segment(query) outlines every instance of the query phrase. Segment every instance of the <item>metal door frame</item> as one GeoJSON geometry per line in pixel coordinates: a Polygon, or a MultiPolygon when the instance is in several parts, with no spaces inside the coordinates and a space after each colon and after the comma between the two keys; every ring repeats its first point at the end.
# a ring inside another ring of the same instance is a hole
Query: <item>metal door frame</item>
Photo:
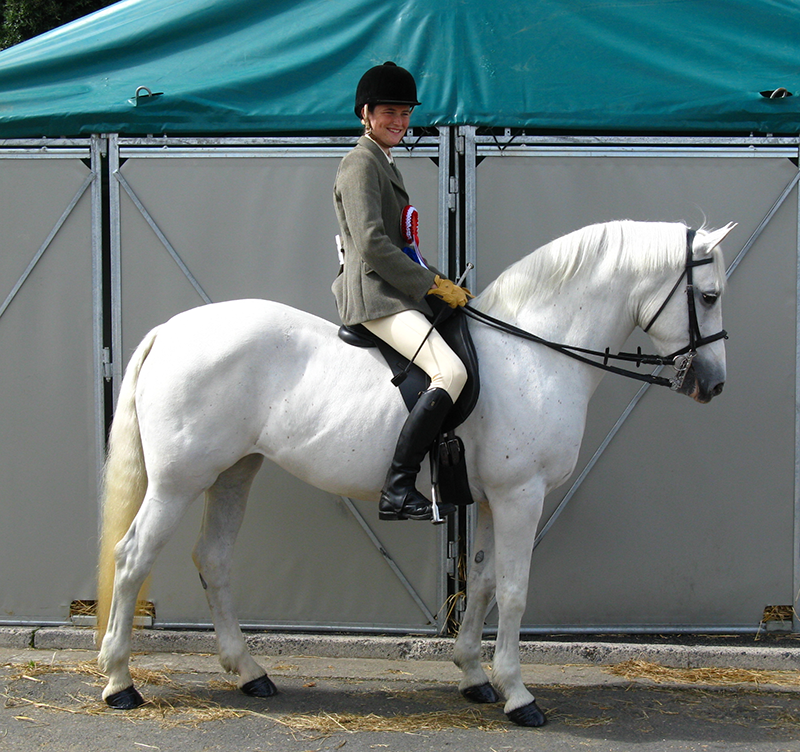
{"type": "MultiPolygon", "coordinates": [[[[584,157],[755,157],[798,156],[799,138],[693,137],[609,137],[529,136],[506,129],[483,135],[473,126],[438,128],[438,136],[409,136],[407,148],[431,157],[436,151],[439,161],[439,267],[451,276],[458,276],[468,263],[477,264],[477,166],[484,157],[502,155],[537,157],[555,156],[584,157]]],[[[304,156],[342,155],[355,143],[356,137],[242,138],[121,138],[113,134],[109,138],[109,172],[111,176],[111,236],[114,349],[120,352],[121,334],[119,310],[119,209],[120,185],[137,204],[135,195],[119,172],[119,154],[155,158],[172,149],[171,156],[304,156]]],[[[438,633],[455,630],[461,619],[466,582],[466,562],[471,560],[475,510],[466,508],[449,519],[442,551],[446,597],[454,605],[449,616],[430,613],[352,503],[345,503],[427,618],[434,618],[438,633]]],[[[536,546],[549,531],[648,389],[646,384],[635,395],[589,461],[576,473],[575,480],[536,538],[536,546]]],[[[727,270],[730,277],[776,213],[800,181],[800,169],[781,192],[727,270]]],[[[800,545],[800,463],[796,462],[794,507],[795,551],[800,545]]],[[[800,308],[798,304],[796,354],[796,394],[800,396],[800,308]]],[[[795,456],[800,458],[800,402],[796,396],[795,456]]],[[[795,594],[800,590],[800,556],[793,564],[795,594]]],[[[177,253],[161,233],[160,239],[178,264],[183,265],[177,253]]],[[[142,205],[138,208],[158,236],[159,230],[142,205]]],[[[115,385],[121,378],[121,364],[112,365],[115,385]]],[[[206,298],[187,268],[184,272],[206,302],[206,298]]],[[[474,285],[475,270],[467,276],[467,286],[474,285]]],[[[795,613],[794,631],[800,631],[800,623],[795,613]]],[[[798,280],[800,285],[800,252],[798,248],[798,280]]],[[[638,631],[634,624],[629,631],[638,631]]]]}
{"type": "MultiPolygon", "coordinates": [[[[93,325],[94,418],[98,480],[102,468],[109,408],[119,388],[123,363],[112,355],[121,352],[120,279],[120,191],[125,191],[136,204],[135,192],[120,173],[120,161],[128,155],[144,158],[191,156],[246,158],[255,154],[281,157],[343,154],[356,140],[350,137],[243,138],[130,138],[112,134],[99,134],[87,139],[0,139],[0,159],[80,159],[87,163],[89,174],[0,306],[1,317],[86,191],[91,187],[91,214],[93,325]],[[110,311],[110,342],[104,332],[110,311]],[[104,280],[104,263],[109,269],[104,280]]],[[[473,126],[439,128],[437,135],[409,133],[407,148],[439,159],[439,267],[453,277],[469,262],[477,263],[477,166],[480,159],[490,155],[541,156],[734,157],[784,154],[797,159],[800,138],[531,136],[508,129],[480,132],[473,126]]],[[[456,600],[464,592],[466,575],[459,563],[471,560],[474,510],[452,517],[442,538],[440,566],[447,581],[442,590],[456,600]]],[[[800,548],[800,305],[796,306],[795,385],[794,552],[800,548]]],[[[627,406],[590,461],[578,473],[566,496],[542,529],[537,541],[547,534],[597,460],[635,408],[648,387],[643,387],[627,406]]],[[[800,180],[800,170],[780,194],[730,266],[730,276],[800,180]]],[[[436,631],[442,632],[453,624],[421,607],[427,618],[435,618],[436,631]]],[[[793,560],[793,587],[796,595],[800,590],[800,556],[793,560]]],[[[164,236],[161,242],[180,267],[180,254],[164,236]]],[[[143,207],[139,209],[157,235],[160,231],[143,207]]],[[[384,556],[379,539],[373,539],[367,526],[364,531],[384,556]]],[[[800,632],[800,623],[795,613],[793,630],[800,632]]],[[[800,252],[798,248],[797,276],[800,287],[800,252]]],[[[466,281],[474,286],[474,271],[466,281]]],[[[459,623],[459,606],[452,622],[459,623]]],[[[800,225],[800,194],[798,190],[798,218],[800,225]]],[[[192,282],[189,268],[183,271],[192,282]]]]}
{"type": "MultiPolygon", "coordinates": [[[[477,258],[475,220],[477,209],[477,166],[480,159],[489,156],[545,157],[566,156],[571,158],[590,157],[689,157],[694,159],[711,157],[760,158],[788,157],[797,166],[800,159],[800,137],[649,137],[529,136],[523,131],[515,133],[509,128],[481,135],[473,125],[458,128],[458,137],[465,151],[464,166],[464,211],[471,228],[464,233],[464,259],[476,263],[477,258]]],[[[794,516],[793,551],[800,551],[800,189],[796,194],[798,220],[796,333],[795,350],[795,463],[793,512],[794,516]]],[[[534,549],[549,531],[651,385],[645,383],[630,401],[586,465],[575,472],[575,478],[564,497],[541,528],[535,540],[534,549]]],[[[727,269],[727,277],[731,276],[777,212],[800,182],[800,167],[781,191],[727,269]]],[[[467,542],[460,552],[463,561],[472,561],[472,537],[476,516],[471,509],[464,529],[460,531],[456,539],[467,542]]],[[[795,555],[793,562],[794,607],[800,594],[800,556],[795,555]]],[[[599,631],[595,626],[560,630],[565,632],[590,633],[599,631]]],[[[793,632],[800,632],[800,620],[795,606],[793,610],[793,632]]],[[[633,632],[654,630],[629,624],[626,631],[633,632]]],[[[523,627],[523,632],[535,634],[541,630],[523,627]]],[[[723,628],[724,632],[738,631],[734,628],[723,628]]]]}
{"type": "Polygon", "coordinates": [[[14,139],[0,140],[0,159],[44,160],[65,159],[83,161],[87,165],[89,172],[42,243],[33,255],[26,268],[0,306],[0,318],[12,302],[67,220],[84,194],[91,188],[92,287],[93,307],[93,371],[95,379],[94,398],[95,450],[97,459],[96,470],[98,479],[102,471],[105,448],[105,417],[103,381],[104,371],[103,358],[102,239],[103,226],[102,213],[102,172],[105,153],[105,139],[97,135],[87,139],[14,139]]]}
{"type": "MultiPolygon", "coordinates": [[[[56,199],[55,211],[60,213],[39,245],[20,249],[20,259],[29,252],[30,256],[26,266],[7,292],[0,301],[0,320],[2,318],[46,255],[58,252],[57,241],[64,226],[74,214],[78,205],[88,192],[90,204],[88,214],[90,223],[89,240],[90,283],[92,329],[90,340],[93,385],[89,402],[91,413],[90,420],[94,461],[87,458],[86,466],[79,471],[86,474],[90,486],[95,484],[102,471],[105,450],[102,336],[103,322],[102,289],[102,213],[99,208],[101,204],[104,142],[99,136],[82,139],[0,139],[0,163],[9,160],[28,162],[50,162],[54,160],[83,163],[87,170],[77,189],[56,199]]],[[[0,619],[1,624],[59,624],[63,621],[37,619],[33,622],[29,614],[22,613],[15,619],[0,619]]],[[[84,215],[82,208],[79,216],[82,223],[84,215]]]]}
{"type": "MultiPolygon", "coordinates": [[[[166,251],[204,303],[212,303],[211,299],[181,257],[179,250],[160,228],[135,189],[121,172],[121,165],[129,159],[236,158],[274,158],[343,157],[353,146],[359,137],[308,137],[174,138],[169,136],[154,138],[134,138],[110,134],[108,138],[109,229],[111,341],[106,347],[108,367],[111,375],[114,407],[120,389],[124,364],[122,357],[115,357],[114,353],[122,353],[122,298],[121,260],[122,244],[120,207],[123,192],[127,195],[166,251]]],[[[447,216],[451,204],[448,175],[450,133],[442,130],[438,135],[416,134],[411,130],[404,145],[410,156],[438,159],[438,184],[440,216],[447,216]]],[[[379,536],[350,499],[341,497],[345,506],[363,530],[369,541],[379,552],[395,577],[408,593],[432,628],[428,631],[439,634],[446,630],[448,622],[441,609],[436,613],[432,612],[381,542],[379,536]]],[[[446,560],[449,549],[443,527],[440,534],[439,559],[435,564],[440,572],[439,597],[440,604],[445,602],[449,591],[445,577],[449,568],[446,560]]],[[[439,229],[439,265],[443,271],[449,269],[449,225],[441,221],[439,229]]],[[[347,631],[375,631],[366,627],[352,628],[347,631]]]]}

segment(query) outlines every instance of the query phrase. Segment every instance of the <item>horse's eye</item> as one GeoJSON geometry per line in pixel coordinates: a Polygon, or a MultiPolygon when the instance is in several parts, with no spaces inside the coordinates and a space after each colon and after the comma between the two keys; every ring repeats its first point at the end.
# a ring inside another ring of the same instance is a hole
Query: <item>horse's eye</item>
{"type": "Polygon", "coordinates": [[[712,306],[718,299],[720,294],[713,292],[706,292],[702,294],[702,299],[705,305],[712,306]]]}

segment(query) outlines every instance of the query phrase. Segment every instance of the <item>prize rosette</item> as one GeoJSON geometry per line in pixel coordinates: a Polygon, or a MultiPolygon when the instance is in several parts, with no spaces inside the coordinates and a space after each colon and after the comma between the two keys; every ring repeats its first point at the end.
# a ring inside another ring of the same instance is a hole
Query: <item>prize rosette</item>
{"type": "Polygon", "coordinates": [[[427,268],[427,265],[419,250],[419,238],[418,234],[419,216],[417,209],[409,204],[403,210],[401,216],[401,232],[404,239],[408,245],[402,249],[413,261],[427,268]]]}

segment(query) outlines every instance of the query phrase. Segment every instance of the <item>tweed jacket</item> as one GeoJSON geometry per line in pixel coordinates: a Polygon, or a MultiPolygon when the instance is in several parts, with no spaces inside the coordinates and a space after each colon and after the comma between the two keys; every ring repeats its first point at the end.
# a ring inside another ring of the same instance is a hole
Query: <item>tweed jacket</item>
{"type": "Polygon", "coordinates": [[[428,316],[433,315],[425,297],[439,271],[432,267],[426,269],[413,261],[400,249],[405,245],[401,229],[402,210],[409,202],[401,175],[375,142],[363,135],[352,151],[345,156],[339,166],[333,192],[334,204],[344,247],[344,263],[333,283],[332,288],[342,322],[349,326],[376,319],[406,310],[417,310],[428,316]]]}

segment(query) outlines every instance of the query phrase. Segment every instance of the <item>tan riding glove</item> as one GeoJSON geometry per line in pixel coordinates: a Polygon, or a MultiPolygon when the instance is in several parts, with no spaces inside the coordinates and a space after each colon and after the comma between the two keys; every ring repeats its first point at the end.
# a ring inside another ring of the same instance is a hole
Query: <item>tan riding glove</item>
{"type": "Polygon", "coordinates": [[[436,296],[440,298],[452,308],[465,305],[469,299],[474,297],[467,288],[457,286],[455,283],[448,279],[443,279],[438,275],[435,276],[435,287],[431,288],[427,294],[436,296]]]}

